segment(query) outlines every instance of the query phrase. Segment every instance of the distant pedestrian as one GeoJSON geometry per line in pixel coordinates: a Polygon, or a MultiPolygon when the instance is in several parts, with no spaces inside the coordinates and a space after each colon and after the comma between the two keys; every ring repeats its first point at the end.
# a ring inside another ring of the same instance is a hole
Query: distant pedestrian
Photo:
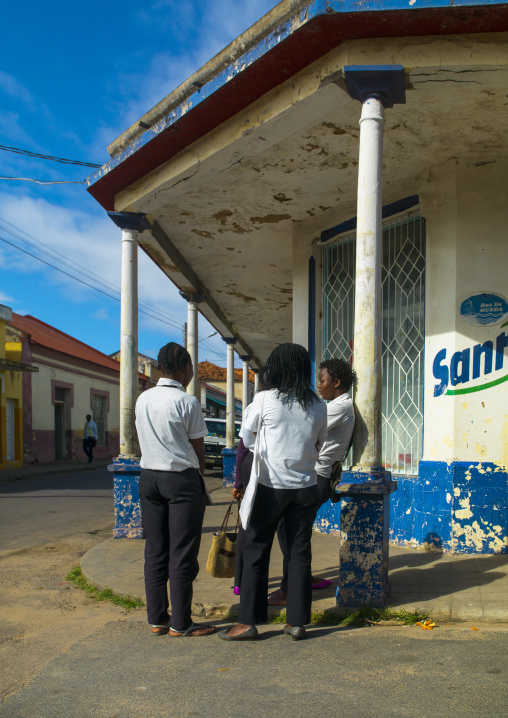
{"type": "Polygon", "coordinates": [[[194,376],[191,357],[185,348],[173,342],[163,346],[158,355],[159,366],[163,373],[156,386],[142,393],[136,402],[136,425],[141,452],[141,474],[139,484],[142,522],[146,537],[144,570],[148,621],[154,635],[187,636],[209,635],[216,630],[213,626],[193,623],[191,617],[192,585],[199,571],[198,557],[206,500],[206,491],[203,479],[205,464],[204,438],[208,433],[199,401],[184,391],[194,376]],[[168,613],[168,578],[171,598],[171,618],[168,613]]]}
{"type": "MultiPolygon", "coordinates": [[[[315,467],[319,446],[326,440],[326,407],[311,389],[311,362],[307,350],[298,344],[284,343],[273,350],[262,373],[265,390],[256,395],[242,424],[241,434],[246,448],[254,448],[256,465],[259,456],[259,478],[251,514],[246,528],[240,594],[239,622],[227,631],[218,632],[221,639],[230,641],[251,640],[257,637],[256,624],[267,621],[267,600],[268,572],[271,547],[280,519],[284,516],[289,558],[287,616],[288,624],[283,631],[297,640],[305,636],[304,625],[310,622],[312,595],[311,562],[311,534],[319,497],[315,467]]],[[[249,483],[249,490],[255,485],[253,476],[249,483]]]]}
{"type": "Polygon", "coordinates": [[[83,449],[88,458],[88,463],[92,463],[93,459],[93,449],[97,442],[98,438],[97,425],[92,419],[92,415],[86,415],[86,420],[83,433],[83,449]]]}

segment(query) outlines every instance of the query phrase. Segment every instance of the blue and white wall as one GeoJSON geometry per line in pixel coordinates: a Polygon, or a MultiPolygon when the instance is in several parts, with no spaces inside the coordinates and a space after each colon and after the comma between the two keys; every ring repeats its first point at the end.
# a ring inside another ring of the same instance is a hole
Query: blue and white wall
{"type": "Polygon", "coordinates": [[[508,553],[508,331],[507,232],[508,208],[508,162],[485,155],[473,159],[449,162],[432,175],[433,181],[420,187],[421,214],[427,219],[427,264],[424,418],[424,450],[418,477],[399,478],[399,489],[392,499],[391,539],[397,543],[463,553],[508,553]]]}

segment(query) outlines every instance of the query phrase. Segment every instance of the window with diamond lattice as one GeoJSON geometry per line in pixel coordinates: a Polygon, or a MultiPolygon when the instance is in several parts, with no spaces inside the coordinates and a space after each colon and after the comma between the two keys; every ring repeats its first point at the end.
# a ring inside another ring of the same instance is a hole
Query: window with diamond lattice
{"type": "MultiPolygon", "coordinates": [[[[383,428],[383,463],[386,468],[397,474],[417,474],[422,450],[423,410],[424,289],[425,285],[425,220],[417,214],[383,223],[383,252],[382,275],[383,325],[382,344],[383,376],[382,410],[383,428]]],[[[353,354],[356,235],[352,234],[323,249],[323,358],[337,357],[350,361],[353,354]]]]}

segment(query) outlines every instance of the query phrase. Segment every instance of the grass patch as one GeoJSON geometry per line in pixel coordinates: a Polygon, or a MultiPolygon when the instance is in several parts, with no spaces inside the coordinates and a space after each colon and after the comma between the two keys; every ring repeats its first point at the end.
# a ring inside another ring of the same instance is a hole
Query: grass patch
{"type": "Polygon", "coordinates": [[[139,600],[132,599],[128,597],[116,594],[110,589],[100,589],[90,584],[86,579],[83,574],[80,566],[76,566],[66,575],[65,580],[73,583],[78,588],[85,591],[90,597],[97,601],[109,601],[112,603],[128,610],[136,608],[140,608],[144,606],[144,602],[139,600]]]}
{"type": "MultiPolygon", "coordinates": [[[[368,606],[360,606],[349,613],[345,616],[332,611],[326,612],[311,612],[311,624],[316,625],[337,625],[357,627],[379,623],[387,621],[394,622],[398,622],[402,625],[414,625],[419,621],[425,621],[429,616],[431,611],[426,611],[416,610],[412,612],[403,609],[395,610],[391,607],[379,609],[368,606]]],[[[279,614],[269,619],[271,623],[280,624],[286,624],[286,611],[284,610],[279,614]]]]}

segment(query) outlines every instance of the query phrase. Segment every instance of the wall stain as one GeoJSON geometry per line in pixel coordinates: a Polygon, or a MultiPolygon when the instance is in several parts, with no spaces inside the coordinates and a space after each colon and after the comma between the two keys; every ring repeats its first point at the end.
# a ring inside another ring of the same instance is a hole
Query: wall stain
{"type": "Polygon", "coordinates": [[[280,215],[276,214],[269,214],[262,217],[250,217],[250,220],[254,223],[264,224],[262,223],[274,224],[287,219],[291,219],[291,215],[287,214],[280,215]]]}

